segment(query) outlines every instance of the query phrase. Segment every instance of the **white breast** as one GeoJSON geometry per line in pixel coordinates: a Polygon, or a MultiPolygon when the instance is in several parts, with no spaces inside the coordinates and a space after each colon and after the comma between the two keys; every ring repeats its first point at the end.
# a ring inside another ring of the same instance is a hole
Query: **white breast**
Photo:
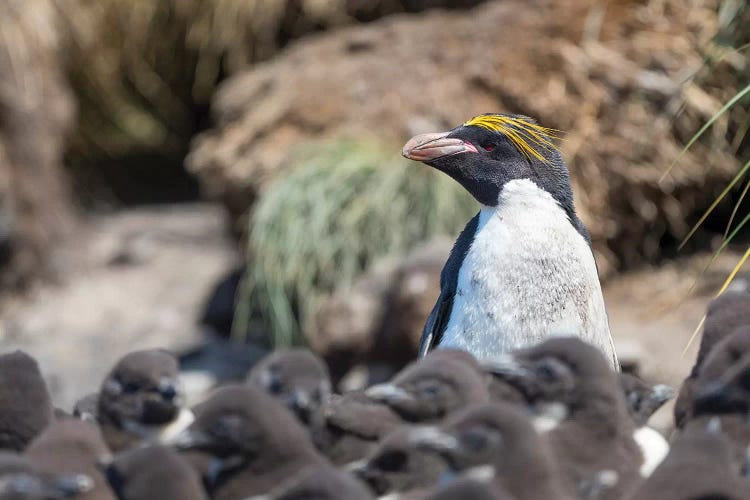
{"type": "Polygon", "coordinates": [[[609,360],[615,358],[595,262],[589,245],[571,223],[566,213],[552,196],[527,179],[508,182],[500,193],[497,207],[482,208],[474,239],[460,270],[451,315],[439,347],[452,347],[468,350],[481,359],[490,359],[508,351],[537,343],[552,336],[575,335],[603,350],[609,360]]]}

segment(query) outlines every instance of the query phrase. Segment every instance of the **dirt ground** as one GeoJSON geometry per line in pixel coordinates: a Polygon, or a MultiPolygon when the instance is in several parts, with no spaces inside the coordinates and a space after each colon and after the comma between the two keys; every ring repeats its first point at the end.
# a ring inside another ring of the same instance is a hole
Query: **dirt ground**
{"type": "MultiPolygon", "coordinates": [[[[134,209],[89,220],[81,237],[65,252],[72,253],[73,271],[58,283],[41,286],[24,299],[6,305],[0,321],[0,350],[25,349],[38,359],[49,383],[56,404],[68,410],[77,398],[97,389],[98,383],[118,357],[131,350],[159,346],[184,353],[205,342],[205,332],[197,323],[206,300],[217,281],[237,265],[238,259],[232,242],[224,233],[225,222],[220,208],[209,203],[184,206],[134,209]]],[[[683,350],[702,317],[709,301],[738,258],[737,254],[727,253],[703,276],[693,296],[686,295],[710,255],[697,255],[674,261],[657,268],[632,272],[610,279],[604,289],[611,327],[619,353],[625,362],[635,359],[643,376],[651,381],[677,385],[690,369],[698,344],[696,340],[683,356],[683,350]]],[[[211,353],[213,368],[241,372],[258,354],[237,355],[237,349],[218,346],[211,353]]],[[[205,390],[212,380],[192,368],[186,379],[194,393],[205,390]]],[[[654,424],[665,430],[669,418],[666,410],[654,424]]]]}
{"type": "Polygon", "coordinates": [[[184,352],[203,341],[204,333],[197,324],[203,305],[216,282],[237,263],[233,244],[225,235],[224,213],[218,206],[206,204],[126,210],[114,215],[88,219],[80,236],[64,250],[67,274],[57,283],[40,286],[27,297],[6,305],[0,319],[0,349],[4,351],[17,348],[26,350],[39,361],[57,405],[68,410],[78,397],[97,390],[102,378],[120,356],[132,350],[158,347],[184,352]]]}

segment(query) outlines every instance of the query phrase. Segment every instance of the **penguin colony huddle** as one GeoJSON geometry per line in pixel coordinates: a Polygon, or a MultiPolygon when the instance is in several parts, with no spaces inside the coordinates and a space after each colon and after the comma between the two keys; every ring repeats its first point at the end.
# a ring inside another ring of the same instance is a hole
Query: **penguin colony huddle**
{"type": "Polygon", "coordinates": [[[675,408],[676,429],[670,445],[645,423],[673,393],[665,386],[651,386],[629,374],[615,372],[600,350],[575,337],[560,337],[511,352],[502,359],[483,363],[467,352],[450,348],[433,350],[395,375],[389,382],[342,394],[334,394],[325,364],[307,350],[276,350],[254,366],[244,381],[221,386],[194,408],[185,408],[177,379],[179,362],[165,350],[136,351],[123,357],[102,382],[98,393],[81,398],[70,415],[53,407],[36,361],[19,351],[0,356],[0,499],[286,499],[577,499],[750,499],[748,465],[750,438],[750,292],[728,292],[710,305],[696,365],[682,387],[675,408]]]}

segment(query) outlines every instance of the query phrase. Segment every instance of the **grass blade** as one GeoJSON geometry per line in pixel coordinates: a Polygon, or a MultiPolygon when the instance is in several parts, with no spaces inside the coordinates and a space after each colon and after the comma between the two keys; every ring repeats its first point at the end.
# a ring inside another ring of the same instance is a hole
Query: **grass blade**
{"type": "Polygon", "coordinates": [[[730,100],[710,119],[704,125],[690,140],[686,146],[682,150],[678,156],[659,179],[659,183],[663,182],[666,177],[685,153],[713,124],[720,117],[740,100],[747,95],[750,94],[750,83],[746,87],[741,90],[730,100]]]}
{"type": "Polygon", "coordinates": [[[748,181],[745,186],[731,214],[726,227],[723,237],[724,240],[727,240],[727,236],[729,233],[730,229],[735,217],[740,205],[744,200],[747,194],[750,189],[750,181],[748,181]]]}
{"type": "Polygon", "coordinates": [[[748,213],[732,232],[728,237],[726,237],[718,249],[714,253],[709,261],[700,273],[686,294],[684,300],[691,294],[704,274],[716,260],[720,254],[750,219],[750,213],[748,213]]]}
{"type": "Polygon", "coordinates": [[[720,296],[725,291],[737,274],[743,265],[750,255],[750,246],[748,248],[743,256],[729,275],[716,295],[716,297],[720,296]]]}
{"type": "Polygon", "coordinates": [[[704,315],[701,319],[699,323],[692,334],[691,335],[685,347],[682,352],[682,356],[685,357],[684,356],[687,352],[693,342],[704,324],[706,319],[706,315],[704,315]]]}
{"type": "MultiPolygon", "coordinates": [[[[715,296],[715,298],[724,293],[746,261],[750,256],[750,248],[749,246],[740,261],[735,266],[715,296]]],[[[706,315],[704,315],[688,341],[682,353],[683,357],[684,356],[700,330],[704,324],[706,319],[706,315]]]]}
{"type": "Polygon", "coordinates": [[[750,161],[748,161],[722,192],[701,217],[677,248],[682,249],[687,242],[710,214],[728,193],[731,189],[744,175],[750,167],[750,161]]]}

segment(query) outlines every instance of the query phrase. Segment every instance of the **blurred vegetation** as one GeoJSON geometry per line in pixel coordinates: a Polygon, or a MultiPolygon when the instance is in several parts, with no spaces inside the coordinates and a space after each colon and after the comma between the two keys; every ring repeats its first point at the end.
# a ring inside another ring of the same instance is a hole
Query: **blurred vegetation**
{"type": "MultiPolygon", "coordinates": [[[[694,225],[681,244],[682,248],[714,211],[728,198],[733,201],[733,206],[724,230],[723,240],[703,270],[701,276],[708,270],[722,251],[739,237],[750,218],[750,207],[746,203],[746,197],[750,188],[750,178],[746,175],[750,170],[750,11],[745,0],[724,0],[719,4],[718,32],[706,51],[706,63],[696,77],[696,83],[700,85],[701,75],[711,74],[720,62],[726,62],[734,69],[735,87],[738,91],[733,95],[727,97],[724,106],[716,113],[690,138],[682,152],[683,154],[714,126],[727,135],[742,165],[737,174],[694,225]]],[[[716,294],[718,296],[726,290],[750,255],[750,244],[746,244],[745,252],[716,294]]],[[[702,320],[687,345],[687,349],[702,325],[702,320]]],[[[669,167],[668,171],[679,166],[679,158],[669,167]]],[[[695,289],[700,277],[690,290],[695,289]]]]}
{"type": "MultiPolygon", "coordinates": [[[[175,0],[149,1],[126,0],[55,0],[69,42],[66,53],[69,77],[79,102],[78,128],[69,147],[68,162],[76,169],[78,177],[101,177],[102,161],[124,158],[138,164],[146,154],[158,155],[150,167],[159,169],[159,163],[181,162],[195,133],[208,125],[209,104],[218,84],[227,77],[257,62],[266,60],[291,41],[305,34],[359,21],[369,21],[397,11],[416,11],[435,6],[463,7],[475,4],[482,0],[175,0]]],[[[121,161],[115,168],[124,168],[121,161]]]]}
{"type": "Polygon", "coordinates": [[[394,149],[376,143],[343,140],[331,142],[312,143],[300,148],[289,161],[292,166],[289,174],[273,183],[254,207],[249,230],[248,271],[240,294],[234,332],[247,332],[250,314],[257,312],[275,345],[301,344],[303,327],[325,294],[350,284],[379,257],[394,254],[399,255],[435,235],[456,235],[479,208],[476,203],[456,182],[426,167],[393,155],[394,149]]]}

